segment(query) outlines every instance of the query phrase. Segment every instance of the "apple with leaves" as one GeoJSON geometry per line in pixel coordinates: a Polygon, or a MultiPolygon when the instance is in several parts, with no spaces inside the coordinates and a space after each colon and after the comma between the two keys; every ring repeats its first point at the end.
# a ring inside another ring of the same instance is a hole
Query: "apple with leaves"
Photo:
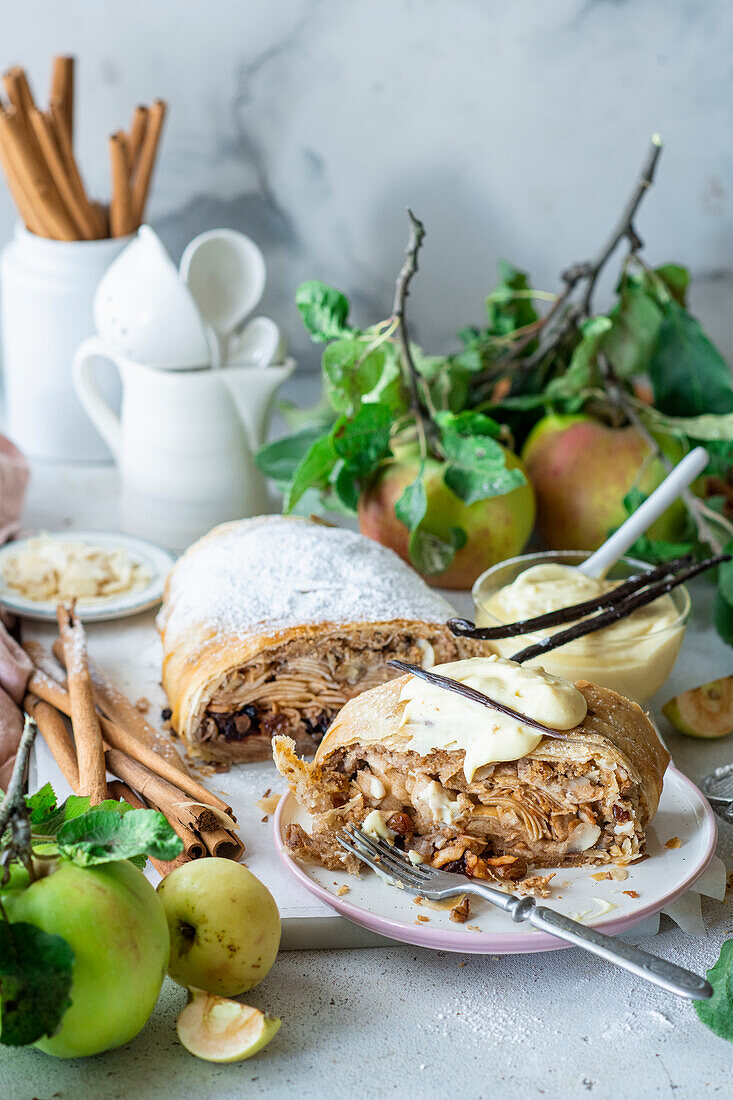
{"type": "MultiPolygon", "coordinates": [[[[651,457],[648,443],[634,426],[613,428],[588,415],[551,415],[543,418],[531,431],[521,454],[537,499],[537,529],[545,545],[552,550],[596,550],[629,515],[624,500],[634,488],[646,496],[664,480],[667,471],[660,459],[651,457]]],[[[684,503],[678,500],[671,505],[649,529],[647,538],[674,544],[684,539],[686,528],[686,511],[684,503]]],[[[676,439],[660,436],[658,441],[663,453],[675,464],[683,457],[683,448],[676,439]]]]}

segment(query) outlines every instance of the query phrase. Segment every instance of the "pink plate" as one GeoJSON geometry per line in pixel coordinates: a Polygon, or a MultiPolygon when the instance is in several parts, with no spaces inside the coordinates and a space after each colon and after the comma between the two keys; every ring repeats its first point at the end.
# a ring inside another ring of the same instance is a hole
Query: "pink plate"
{"type": "MultiPolygon", "coordinates": [[[[597,881],[590,877],[599,870],[593,867],[557,869],[547,905],[608,934],[620,933],[636,925],[685,893],[703,873],[714,853],[717,835],[716,821],[707,802],[691,781],[672,765],[667,771],[658,813],[647,832],[648,858],[627,868],[628,878],[597,881]],[[676,836],[681,842],[679,847],[667,848],[665,843],[676,836]],[[637,893],[636,899],[625,892],[637,893]]],[[[287,824],[296,821],[308,829],[310,819],[289,794],[280,800],[273,822],[275,846],[286,868],[306,889],[354,923],[386,937],[428,948],[466,953],[509,954],[563,949],[569,945],[525,924],[515,924],[508,915],[479,898],[471,898],[471,915],[465,925],[450,922],[448,913],[416,905],[410,892],[389,887],[379,876],[366,870],[358,877],[296,862],[286,851],[282,835],[287,824]],[[427,922],[417,922],[418,914],[429,918],[427,922]]]]}

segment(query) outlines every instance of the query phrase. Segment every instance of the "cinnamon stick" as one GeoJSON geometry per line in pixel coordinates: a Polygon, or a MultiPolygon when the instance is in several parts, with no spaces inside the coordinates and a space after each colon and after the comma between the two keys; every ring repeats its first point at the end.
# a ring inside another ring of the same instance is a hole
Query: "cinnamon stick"
{"type": "Polygon", "coordinates": [[[24,709],[35,721],[64,777],[76,794],[80,793],[79,774],[75,747],[67,729],[63,716],[53,706],[29,693],[24,700],[24,709]]]}
{"type": "MultiPolygon", "coordinates": [[[[64,691],[68,691],[65,670],[57,660],[61,659],[54,648],[55,660],[45,649],[42,644],[32,639],[22,642],[22,647],[31,659],[36,669],[51,679],[61,685],[64,691]]],[[[58,639],[59,653],[63,655],[63,643],[58,639]]]]}
{"type": "Polygon", "coordinates": [[[27,185],[21,178],[11,158],[4,134],[0,131],[0,164],[19,214],[23,222],[28,230],[38,236],[45,237],[50,234],[50,228],[43,220],[41,213],[35,210],[30,194],[26,189],[27,185]]]}
{"type": "Polygon", "coordinates": [[[70,133],[63,112],[58,104],[51,103],[49,110],[54,129],[55,136],[68,178],[78,201],[83,207],[91,218],[96,228],[96,238],[107,237],[107,228],[106,219],[97,208],[99,204],[90,202],[74,156],[70,133]]]}
{"type": "Polygon", "coordinates": [[[30,121],[54,183],[74,223],[78,238],[89,240],[96,236],[96,229],[89,211],[81,202],[73,186],[55,136],[55,129],[52,116],[34,108],[29,112],[30,121]]]}
{"type": "Polygon", "coordinates": [[[80,621],[74,611],[73,601],[69,604],[59,604],[57,610],[58,625],[64,646],[69,691],[70,709],[78,762],[80,793],[89,795],[92,805],[97,804],[106,798],[106,774],[102,733],[93,698],[93,694],[87,659],[85,634],[80,621]]]}
{"type": "Polygon", "coordinates": [[[49,99],[50,103],[57,106],[64,119],[69,138],[73,143],[74,89],[74,58],[70,56],[58,56],[54,58],[49,99]]]}
{"type": "Polygon", "coordinates": [[[166,102],[162,100],[156,100],[149,109],[147,124],[141,146],[132,182],[132,208],[134,225],[138,225],[142,222],[147,198],[154,168],[157,152],[167,108],[166,102]]]}
{"type": "Polygon", "coordinates": [[[147,127],[149,112],[147,107],[139,104],[134,111],[130,130],[128,146],[129,160],[129,167],[131,175],[135,172],[140,151],[147,127]]]}
{"type": "MultiPolygon", "coordinates": [[[[186,775],[191,776],[190,771],[170,740],[158,732],[145,718],[135,706],[102,670],[90,659],[89,666],[96,705],[104,716],[119,726],[128,730],[140,741],[158,753],[186,775]]],[[[53,644],[53,653],[57,660],[63,663],[63,647],[59,639],[53,644]]],[[[32,651],[26,650],[39,668],[42,667],[35,659],[32,651]]]]}
{"type": "Polygon", "coordinates": [[[177,808],[185,799],[183,792],[159,777],[144,766],[118,750],[110,749],[105,754],[105,759],[108,770],[136,790],[148,804],[162,812],[173,828],[182,839],[189,859],[196,859],[205,856],[206,849],[201,837],[187,824],[178,819],[177,808]]]}
{"type": "MultiPolygon", "coordinates": [[[[190,798],[221,810],[231,815],[231,807],[225,802],[194,779],[180,771],[149,747],[137,740],[134,734],[101,715],[100,720],[104,740],[108,745],[125,753],[145,766],[151,771],[183,790],[190,798]]],[[[50,703],[65,714],[70,715],[70,695],[53,679],[38,669],[31,676],[28,687],[29,691],[50,703]]]]}
{"type": "Polygon", "coordinates": [[[112,237],[122,237],[131,233],[135,225],[132,207],[132,197],[130,185],[130,175],[125,135],[119,132],[109,137],[109,145],[112,185],[110,209],[110,228],[112,237]]]}
{"type": "Polygon", "coordinates": [[[205,846],[211,856],[230,859],[238,861],[244,852],[244,846],[238,837],[222,826],[214,831],[201,834],[205,846]]]}
{"type": "MultiPolygon", "coordinates": [[[[146,804],[132,791],[128,785],[118,780],[108,782],[108,793],[110,798],[124,802],[136,809],[147,809],[146,804]]],[[[151,862],[162,877],[164,877],[177,867],[189,861],[184,850],[174,861],[161,861],[149,856],[151,862]]]]}
{"type": "Polygon", "coordinates": [[[77,236],[76,227],[51,177],[30,123],[26,123],[13,106],[0,113],[0,132],[14,171],[20,179],[23,189],[44,223],[49,227],[50,235],[60,240],[74,240],[77,236]]]}

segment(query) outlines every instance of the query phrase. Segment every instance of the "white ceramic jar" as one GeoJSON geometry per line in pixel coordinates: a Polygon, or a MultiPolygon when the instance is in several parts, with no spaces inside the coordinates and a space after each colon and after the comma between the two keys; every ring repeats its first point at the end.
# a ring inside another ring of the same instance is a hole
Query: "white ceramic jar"
{"type": "Polygon", "coordinates": [[[92,305],[97,286],[106,269],[128,242],[130,237],[85,241],[62,242],[40,238],[18,225],[13,240],[3,249],[0,259],[2,353],[7,435],[30,457],[64,461],[96,461],[109,459],[111,454],[83,410],[72,381],[72,361],[79,344],[94,332],[92,305]]]}

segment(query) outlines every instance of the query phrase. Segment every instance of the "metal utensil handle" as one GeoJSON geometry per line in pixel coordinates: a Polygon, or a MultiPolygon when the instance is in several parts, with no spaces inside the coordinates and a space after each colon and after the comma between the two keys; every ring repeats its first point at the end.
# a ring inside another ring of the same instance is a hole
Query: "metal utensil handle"
{"type": "Polygon", "coordinates": [[[695,1000],[709,999],[713,992],[709,983],[701,976],[631,945],[583,925],[560,913],[540,906],[534,906],[525,918],[535,927],[583,948],[630,972],[679,996],[695,1000]]]}

